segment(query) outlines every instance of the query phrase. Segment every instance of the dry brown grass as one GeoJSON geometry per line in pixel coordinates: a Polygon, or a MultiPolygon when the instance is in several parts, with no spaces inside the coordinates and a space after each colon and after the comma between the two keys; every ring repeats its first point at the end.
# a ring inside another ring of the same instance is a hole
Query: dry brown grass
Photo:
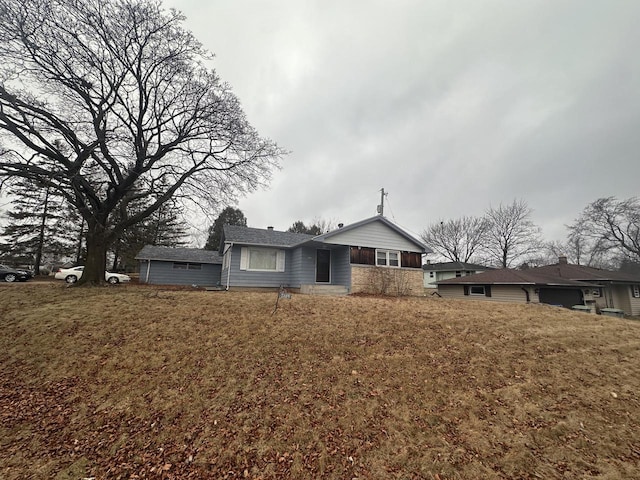
{"type": "Polygon", "coordinates": [[[549,307],[452,301],[430,298],[315,297],[298,295],[283,301],[273,317],[275,294],[165,290],[132,285],[89,289],[67,288],[59,284],[0,285],[0,477],[6,479],[156,478],[353,479],[640,478],[640,322],[576,313],[549,307]]]}

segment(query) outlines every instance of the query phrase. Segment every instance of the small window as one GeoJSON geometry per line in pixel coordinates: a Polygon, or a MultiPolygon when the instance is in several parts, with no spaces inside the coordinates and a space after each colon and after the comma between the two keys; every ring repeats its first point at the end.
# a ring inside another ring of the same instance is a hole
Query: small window
{"type": "Polygon", "coordinates": [[[634,298],[640,298],[640,285],[633,285],[632,288],[632,294],[634,298]]]}
{"type": "Polygon", "coordinates": [[[382,250],[376,250],[376,265],[381,266],[400,267],[400,251],[382,250]]]}
{"type": "Polygon", "coordinates": [[[480,295],[484,296],[486,295],[485,286],[481,285],[471,285],[470,288],[470,295],[480,295]]]}
{"type": "Polygon", "coordinates": [[[592,296],[596,298],[601,297],[601,292],[600,288],[594,288],[592,292],[592,296]]]}
{"type": "Polygon", "coordinates": [[[461,277],[462,275],[461,276],[461,271],[456,271],[455,273],[456,277],[461,277]]]}
{"type": "Polygon", "coordinates": [[[197,263],[179,262],[174,262],[173,264],[173,268],[176,269],[187,270],[185,269],[192,270],[201,270],[201,264],[197,263]]]}
{"type": "Polygon", "coordinates": [[[433,271],[429,272],[430,279],[431,278],[435,277],[434,276],[434,272],[433,271]]]}

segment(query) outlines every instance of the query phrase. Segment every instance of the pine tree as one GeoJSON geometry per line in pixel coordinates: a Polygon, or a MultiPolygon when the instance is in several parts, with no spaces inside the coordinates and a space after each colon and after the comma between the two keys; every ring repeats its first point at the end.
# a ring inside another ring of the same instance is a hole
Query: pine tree
{"type": "Polygon", "coordinates": [[[241,210],[233,207],[226,207],[220,214],[209,229],[209,235],[206,243],[204,249],[209,250],[218,250],[223,231],[223,227],[225,224],[241,226],[247,226],[247,219],[241,210]]]}
{"type": "Polygon", "coordinates": [[[0,246],[1,255],[7,262],[19,265],[32,265],[35,274],[39,274],[41,266],[46,263],[51,263],[72,257],[74,250],[75,239],[80,227],[73,219],[69,207],[64,198],[53,190],[28,180],[23,179],[12,184],[11,194],[14,198],[11,210],[7,211],[6,218],[9,224],[3,229],[2,236],[6,239],[0,246]]]}

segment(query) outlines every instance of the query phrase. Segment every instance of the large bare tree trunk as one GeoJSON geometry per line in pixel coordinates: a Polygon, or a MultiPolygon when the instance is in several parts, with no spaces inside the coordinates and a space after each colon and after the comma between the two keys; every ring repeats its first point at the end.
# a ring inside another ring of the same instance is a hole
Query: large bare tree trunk
{"type": "Polygon", "coordinates": [[[86,242],[87,253],[84,272],[78,283],[81,285],[99,285],[105,282],[104,273],[106,269],[106,255],[108,247],[108,242],[106,236],[106,230],[104,226],[97,222],[91,222],[88,227],[86,242]]]}

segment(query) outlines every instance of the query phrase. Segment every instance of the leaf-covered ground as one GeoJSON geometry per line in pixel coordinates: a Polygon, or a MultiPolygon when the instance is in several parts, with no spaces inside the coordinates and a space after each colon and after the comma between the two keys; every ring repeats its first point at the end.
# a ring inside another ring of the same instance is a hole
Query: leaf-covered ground
{"type": "Polygon", "coordinates": [[[282,301],[274,315],[275,293],[221,292],[170,290],[133,285],[93,288],[68,288],[58,283],[0,285],[0,479],[174,479],[193,478],[304,479],[356,479],[640,478],[640,322],[579,313],[537,305],[514,305],[426,298],[318,297],[297,295],[282,301]]]}

